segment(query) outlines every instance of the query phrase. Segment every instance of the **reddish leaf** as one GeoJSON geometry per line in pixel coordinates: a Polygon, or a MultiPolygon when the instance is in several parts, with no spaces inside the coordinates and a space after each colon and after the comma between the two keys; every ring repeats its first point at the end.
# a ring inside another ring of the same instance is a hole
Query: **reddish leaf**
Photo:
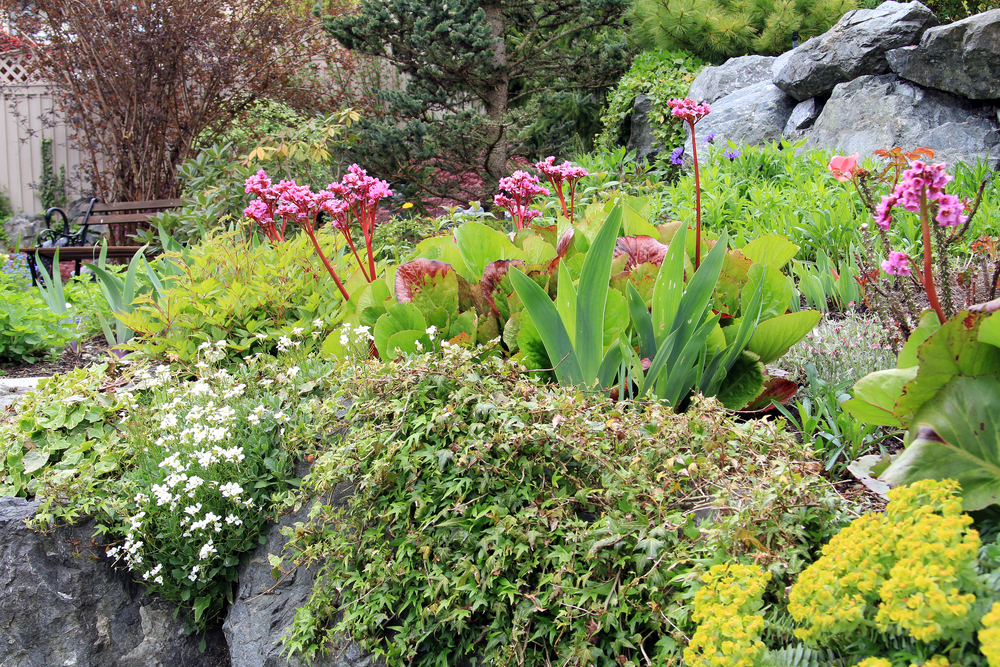
{"type": "Polygon", "coordinates": [[[484,268],[484,274],[479,286],[482,297],[487,301],[491,310],[496,317],[501,318],[501,314],[497,308],[494,299],[494,295],[503,280],[507,275],[511,266],[524,267],[525,262],[518,260],[496,260],[487,264],[484,268]]]}
{"type": "Polygon", "coordinates": [[[774,409],[772,401],[784,404],[788,403],[796,394],[799,385],[791,381],[783,378],[770,377],[766,379],[763,390],[757,397],[741,410],[737,411],[740,415],[754,416],[768,412],[774,409]]]}
{"type": "Polygon", "coordinates": [[[649,263],[657,266],[661,265],[668,247],[650,236],[633,236],[629,237],[621,237],[617,239],[615,249],[615,257],[627,255],[626,269],[630,269],[640,264],[649,263]]]}
{"type": "Polygon", "coordinates": [[[417,259],[400,265],[397,270],[395,278],[395,292],[397,300],[402,303],[413,301],[414,295],[420,292],[427,280],[440,274],[445,275],[453,270],[450,264],[437,260],[417,259]]]}

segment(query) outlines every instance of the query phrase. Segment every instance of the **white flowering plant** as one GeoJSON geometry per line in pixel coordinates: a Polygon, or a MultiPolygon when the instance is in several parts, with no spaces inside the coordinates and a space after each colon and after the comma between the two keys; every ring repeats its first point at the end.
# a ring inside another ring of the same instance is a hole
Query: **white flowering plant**
{"type": "MultiPolygon", "coordinates": [[[[227,600],[231,601],[239,563],[258,544],[266,521],[274,515],[274,506],[294,475],[293,458],[280,442],[288,418],[279,392],[261,381],[255,368],[217,369],[209,362],[225,357],[225,341],[202,347],[198,376],[177,382],[166,365],[157,368],[157,374],[149,381],[153,394],[151,407],[128,432],[138,455],[134,466],[121,478],[102,529],[116,539],[106,553],[127,567],[152,591],[192,611],[191,624],[201,629],[218,616],[227,600]]],[[[299,374],[298,365],[280,371],[283,378],[299,374]]]]}

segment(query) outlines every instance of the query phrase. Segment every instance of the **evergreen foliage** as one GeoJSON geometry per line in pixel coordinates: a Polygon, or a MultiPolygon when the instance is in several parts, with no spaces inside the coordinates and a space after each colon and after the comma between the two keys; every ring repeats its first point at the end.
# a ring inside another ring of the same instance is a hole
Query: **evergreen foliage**
{"type": "Polygon", "coordinates": [[[431,195],[484,199],[507,172],[507,160],[517,152],[515,126],[527,126],[540,109],[528,103],[534,94],[564,90],[587,91],[604,89],[627,67],[626,37],[617,30],[627,6],[626,0],[558,0],[499,2],[495,0],[367,0],[354,14],[327,19],[327,31],[347,48],[388,60],[406,77],[405,89],[384,92],[386,117],[363,119],[357,128],[361,138],[354,151],[371,172],[394,182],[404,181],[431,195]]]}
{"type": "Polygon", "coordinates": [[[832,27],[846,11],[855,8],[855,0],[637,0],[633,15],[635,36],[646,49],[683,50],[706,59],[720,61],[730,57],[749,54],[778,55],[792,47],[792,32],[797,32],[801,41],[820,34],[832,27]]]}

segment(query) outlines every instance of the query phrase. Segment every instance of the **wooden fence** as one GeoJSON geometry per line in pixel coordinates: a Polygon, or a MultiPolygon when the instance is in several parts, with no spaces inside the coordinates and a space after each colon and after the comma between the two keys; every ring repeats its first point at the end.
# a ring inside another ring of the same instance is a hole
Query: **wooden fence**
{"type": "Polygon", "coordinates": [[[53,113],[53,100],[45,83],[30,78],[18,64],[16,53],[2,53],[0,59],[0,143],[5,153],[0,160],[0,186],[10,199],[13,209],[33,213],[43,212],[37,190],[31,187],[39,182],[42,174],[42,161],[41,148],[43,139],[52,139],[53,166],[56,177],[61,167],[65,167],[68,179],[67,188],[70,200],[75,198],[79,189],[76,168],[82,161],[81,153],[69,146],[70,129],[53,113]]]}

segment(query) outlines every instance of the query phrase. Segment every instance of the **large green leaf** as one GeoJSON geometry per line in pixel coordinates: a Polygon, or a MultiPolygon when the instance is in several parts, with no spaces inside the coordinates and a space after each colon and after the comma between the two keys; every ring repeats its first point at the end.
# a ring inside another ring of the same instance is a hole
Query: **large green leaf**
{"type": "MultiPolygon", "coordinates": [[[[529,319],[543,344],[550,363],[554,366],[556,376],[560,384],[570,386],[584,383],[586,379],[565,326],[555,305],[544,290],[517,268],[512,267],[508,274],[516,292],[523,302],[526,316],[522,321],[521,334],[528,335],[525,325],[529,319]]],[[[519,334],[518,340],[522,350],[526,348],[519,334]]]]}
{"type": "Polygon", "coordinates": [[[746,283],[741,293],[740,300],[741,304],[750,302],[758,287],[762,289],[762,311],[760,317],[760,322],[783,315],[788,309],[793,293],[792,286],[787,277],[776,267],[772,265],[754,264],[749,269],[746,283]]]}
{"type": "Polygon", "coordinates": [[[904,419],[914,413],[956,375],[973,377],[983,375],[1000,376],[1000,348],[977,341],[979,324],[986,316],[962,311],[945,323],[918,348],[919,369],[916,378],[905,386],[903,395],[896,404],[895,416],[904,419]]]}
{"type": "Polygon", "coordinates": [[[684,287],[684,261],[686,257],[685,239],[687,230],[687,226],[681,226],[676,232],[670,243],[665,257],[660,267],[653,293],[651,316],[654,335],[657,343],[661,343],[669,333],[680,305],[684,287]]]}
{"type": "Polygon", "coordinates": [[[1000,502],[1000,381],[992,377],[954,377],[937,395],[922,406],[913,419],[910,432],[911,443],[883,474],[882,479],[894,485],[906,484],[923,479],[955,479],[961,484],[964,510],[977,510],[1000,502]]]}
{"type": "Polygon", "coordinates": [[[978,340],[983,343],[995,346],[1000,348],[1000,312],[995,312],[981,322],[978,336],[978,340]]]}
{"type": "Polygon", "coordinates": [[[903,347],[897,360],[897,368],[903,368],[916,367],[919,362],[917,354],[919,348],[927,339],[941,328],[941,323],[934,311],[928,309],[921,315],[918,326],[910,335],[903,347]]]}
{"type": "Polygon", "coordinates": [[[458,312],[458,277],[450,265],[439,260],[417,259],[400,265],[395,276],[395,295],[399,302],[412,302],[425,316],[439,308],[444,308],[449,318],[458,312]]]}
{"type": "Polygon", "coordinates": [[[904,369],[891,369],[873,372],[858,380],[852,389],[853,397],[841,403],[847,412],[860,421],[868,424],[884,426],[907,426],[894,413],[896,403],[902,395],[904,386],[917,375],[917,366],[904,369]]]}
{"type": "Polygon", "coordinates": [[[722,383],[717,396],[726,408],[737,410],[742,408],[759,395],[764,387],[764,367],[758,360],[757,356],[751,352],[743,351],[739,356],[722,383]]]}
{"type": "Polygon", "coordinates": [[[585,383],[590,384],[597,378],[598,370],[604,355],[604,324],[613,252],[621,225],[622,209],[617,205],[609,215],[588,250],[581,272],[577,293],[576,334],[573,342],[585,383]]]}
{"type": "Polygon", "coordinates": [[[781,235],[768,235],[760,237],[749,243],[740,250],[742,254],[756,263],[775,266],[780,269],[797,254],[799,247],[781,235]]]}
{"type": "Polygon", "coordinates": [[[394,334],[405,331],[416,331],[423,335],[426,328],[426,321],[418,308],[413,303],[397,303],[389,307],[386,313],[379,318],[375,326],[373,334],[376,348],[383,359],[389,359],[393,358],[387,355],[389,351],[389,340],[394,334]]]}
{"type": "Polygon", "coordinates": [[[478,280],[482,278],[486,265],[490,262],[503,259],[511,259],[526,260],[526,253],[515,246],[508,236],[477,222],[469,221],[455,230],[454,237],[460,254],[471,275],[466,277],[471,280],[478,280]]]}
{"type": "Polygon", "coordinates": [[[788,313],[759,323],[756,330],[750,339],[747,349],[759,355],[761,363],[767,364],[779,358],[794,344],[800,340],[815,327],[821,317],[821,313],[817,311],[801,311],[793,313],[788,313]]]}

